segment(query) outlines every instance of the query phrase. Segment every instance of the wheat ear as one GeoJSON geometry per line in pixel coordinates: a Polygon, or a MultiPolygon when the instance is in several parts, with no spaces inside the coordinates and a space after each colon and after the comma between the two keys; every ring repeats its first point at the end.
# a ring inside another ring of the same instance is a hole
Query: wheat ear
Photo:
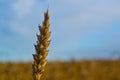
{"type": "Polygon", "coordinates": [[[47,62],[46,57],[48,54],[48,50],[47,49],[50,43],[49,39],[50,35],[49,29],[50,25],[49,22],[49,18],[48,9],[47,12],[44,13],[44,20],[41,27],[40,25],[39,28],[40,35],[37,34],[37,43],[38,44],[34,45],[36,52],[37,53],[33,54],[34,61],[32,66],[33,72],[33,79],[36,80],[40,80],[41,77],[44,71],[45,66],[47,62]]]}

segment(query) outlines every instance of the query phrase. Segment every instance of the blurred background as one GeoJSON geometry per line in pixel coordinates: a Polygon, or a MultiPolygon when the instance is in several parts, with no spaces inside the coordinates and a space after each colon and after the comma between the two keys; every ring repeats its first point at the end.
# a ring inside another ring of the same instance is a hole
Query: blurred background
{"type": "Polygon", "coordinates": [[[51,26],[50,31],[52,32],[51,37],[51,44],[49,48],[50,51],[48,56],[48,60],[69,60],[72,58],[74,58],[78,60],[80,59],[87,58],[91,59],[96,58],[119,58],[120,54],[120,4],[119,6],[120,2],[119,0],[99,0],[101,1],[95,0],[63,0],[12,0],[0,0],[0,53],[0,60],[3,61],[27,61],[32,60],[32,56],[31,55],[35,53],[35,51],[33,45],[36,41],[36,33],[38,33],[38,25],[42,24],[44,13],[48,8],[49,10],[50,18],[50,22],[51,26]]]}
{"type": "Polygon", "coordinates": [[[120,0],[0,0],[0,66],[0,72],[1,80],[14,80],[12,79],[20,80],[24,80],[28,79],[31,80],[31,61],[33,61],[32,54],[36,53],[35,52],[34,45],[32,44],[36,43],[37,38],[36,37],[36,33],[39,33],[38,29],[38,25],[42,24],[44,17],[44,12],[49,8],[50,20],[50,30],[52,33],[50,39],[51,39],[51,43],[49,47],[49,54],[47,58],[49,62],[45,74],[52,76],[44,76],[44,80],[80,80],[80,79],[85,80],[98,80],[98,78],[102,80],[120,80],[119,73],[120,75],[120,68],[119,70],[120,64],[120,0]],[[28,78],[24,78],[23,72],[27,72],[25,74],[29,76],[28,78]],[[56,70],[53,77],[51,72],[55,69],[56,70]],[[15,75],[18,77],[11,77],[11,75],[15,75]],[[19,70],[24,71],[20,73],[19,74],[19,70]],[[54,66],[58,63],[58,67],[54,66]],[[103,73],[107,73],[105,77],[103,73]],[[57,76],[56,73],[60,73],[57,76]],[[67,76],[63,76],[64,73],[67,76]],[[11,68],[11,70],[7,68],[11,68]]]}

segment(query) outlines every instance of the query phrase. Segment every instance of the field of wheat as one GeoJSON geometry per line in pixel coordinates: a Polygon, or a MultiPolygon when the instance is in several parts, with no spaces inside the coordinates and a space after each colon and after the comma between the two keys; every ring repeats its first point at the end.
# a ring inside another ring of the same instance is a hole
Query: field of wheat
{"type": "MultiPolygon", "coordinates": [[[[48,63],[46,66],[45,71],[41,79],[42,80],[120,80],[120,60],[86,60],[76,61],[72,60],[74,61],[69,61],[63,62],[59,61],[49,62],[48,63]]],[[[0,80],[33,80],[32,75],[32,65],[31,67],[32,62],[3,62],[5,63],[1,62],[0,63],[0,80]]]]}

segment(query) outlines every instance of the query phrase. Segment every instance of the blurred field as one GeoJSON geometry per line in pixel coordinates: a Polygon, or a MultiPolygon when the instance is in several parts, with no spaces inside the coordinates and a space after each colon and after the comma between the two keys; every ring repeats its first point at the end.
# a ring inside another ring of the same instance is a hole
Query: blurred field
{"type": "MultiPolygon", "coordinates": [[[[42,80],[120,80],[120,60],[85,60],[77,61],[71,60],[73,61],[65,62],[56,61],[54,62],[49,62],[46,67],[45,72],[42,78],[42,80]]],[[[14,61],[14,63],[8,62],[5,63],[1,62],[0,65],[0,80],[33,80],[32,77],[31,62],[26,63],[24,62],[19,62],[15,63],[14,61]]]]}

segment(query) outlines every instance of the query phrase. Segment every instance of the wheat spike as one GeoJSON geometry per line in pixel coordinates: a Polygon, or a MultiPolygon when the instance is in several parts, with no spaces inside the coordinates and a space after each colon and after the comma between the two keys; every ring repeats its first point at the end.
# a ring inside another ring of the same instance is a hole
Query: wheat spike
{"type": "Polygon", "coordinates": [[[40,34],[38,35],[37,33],[37,43],[38,44],[34,45],[36,52],[37,53],[33,54],[34,61],[32,66],[33,72],[33,79],[36,80],[40,80],[41,77],[44,71],[45,66],[47,62],[46,57],[48,54],[48,50],[47,49],[50,43],[49,39],[51,32],[49,32],[49,26],[50,28],[49,19],[48,9],[47,12],[44,13],[44,20],[42,24],[42,26],[39,26],[39,30],[40,34]]]}

